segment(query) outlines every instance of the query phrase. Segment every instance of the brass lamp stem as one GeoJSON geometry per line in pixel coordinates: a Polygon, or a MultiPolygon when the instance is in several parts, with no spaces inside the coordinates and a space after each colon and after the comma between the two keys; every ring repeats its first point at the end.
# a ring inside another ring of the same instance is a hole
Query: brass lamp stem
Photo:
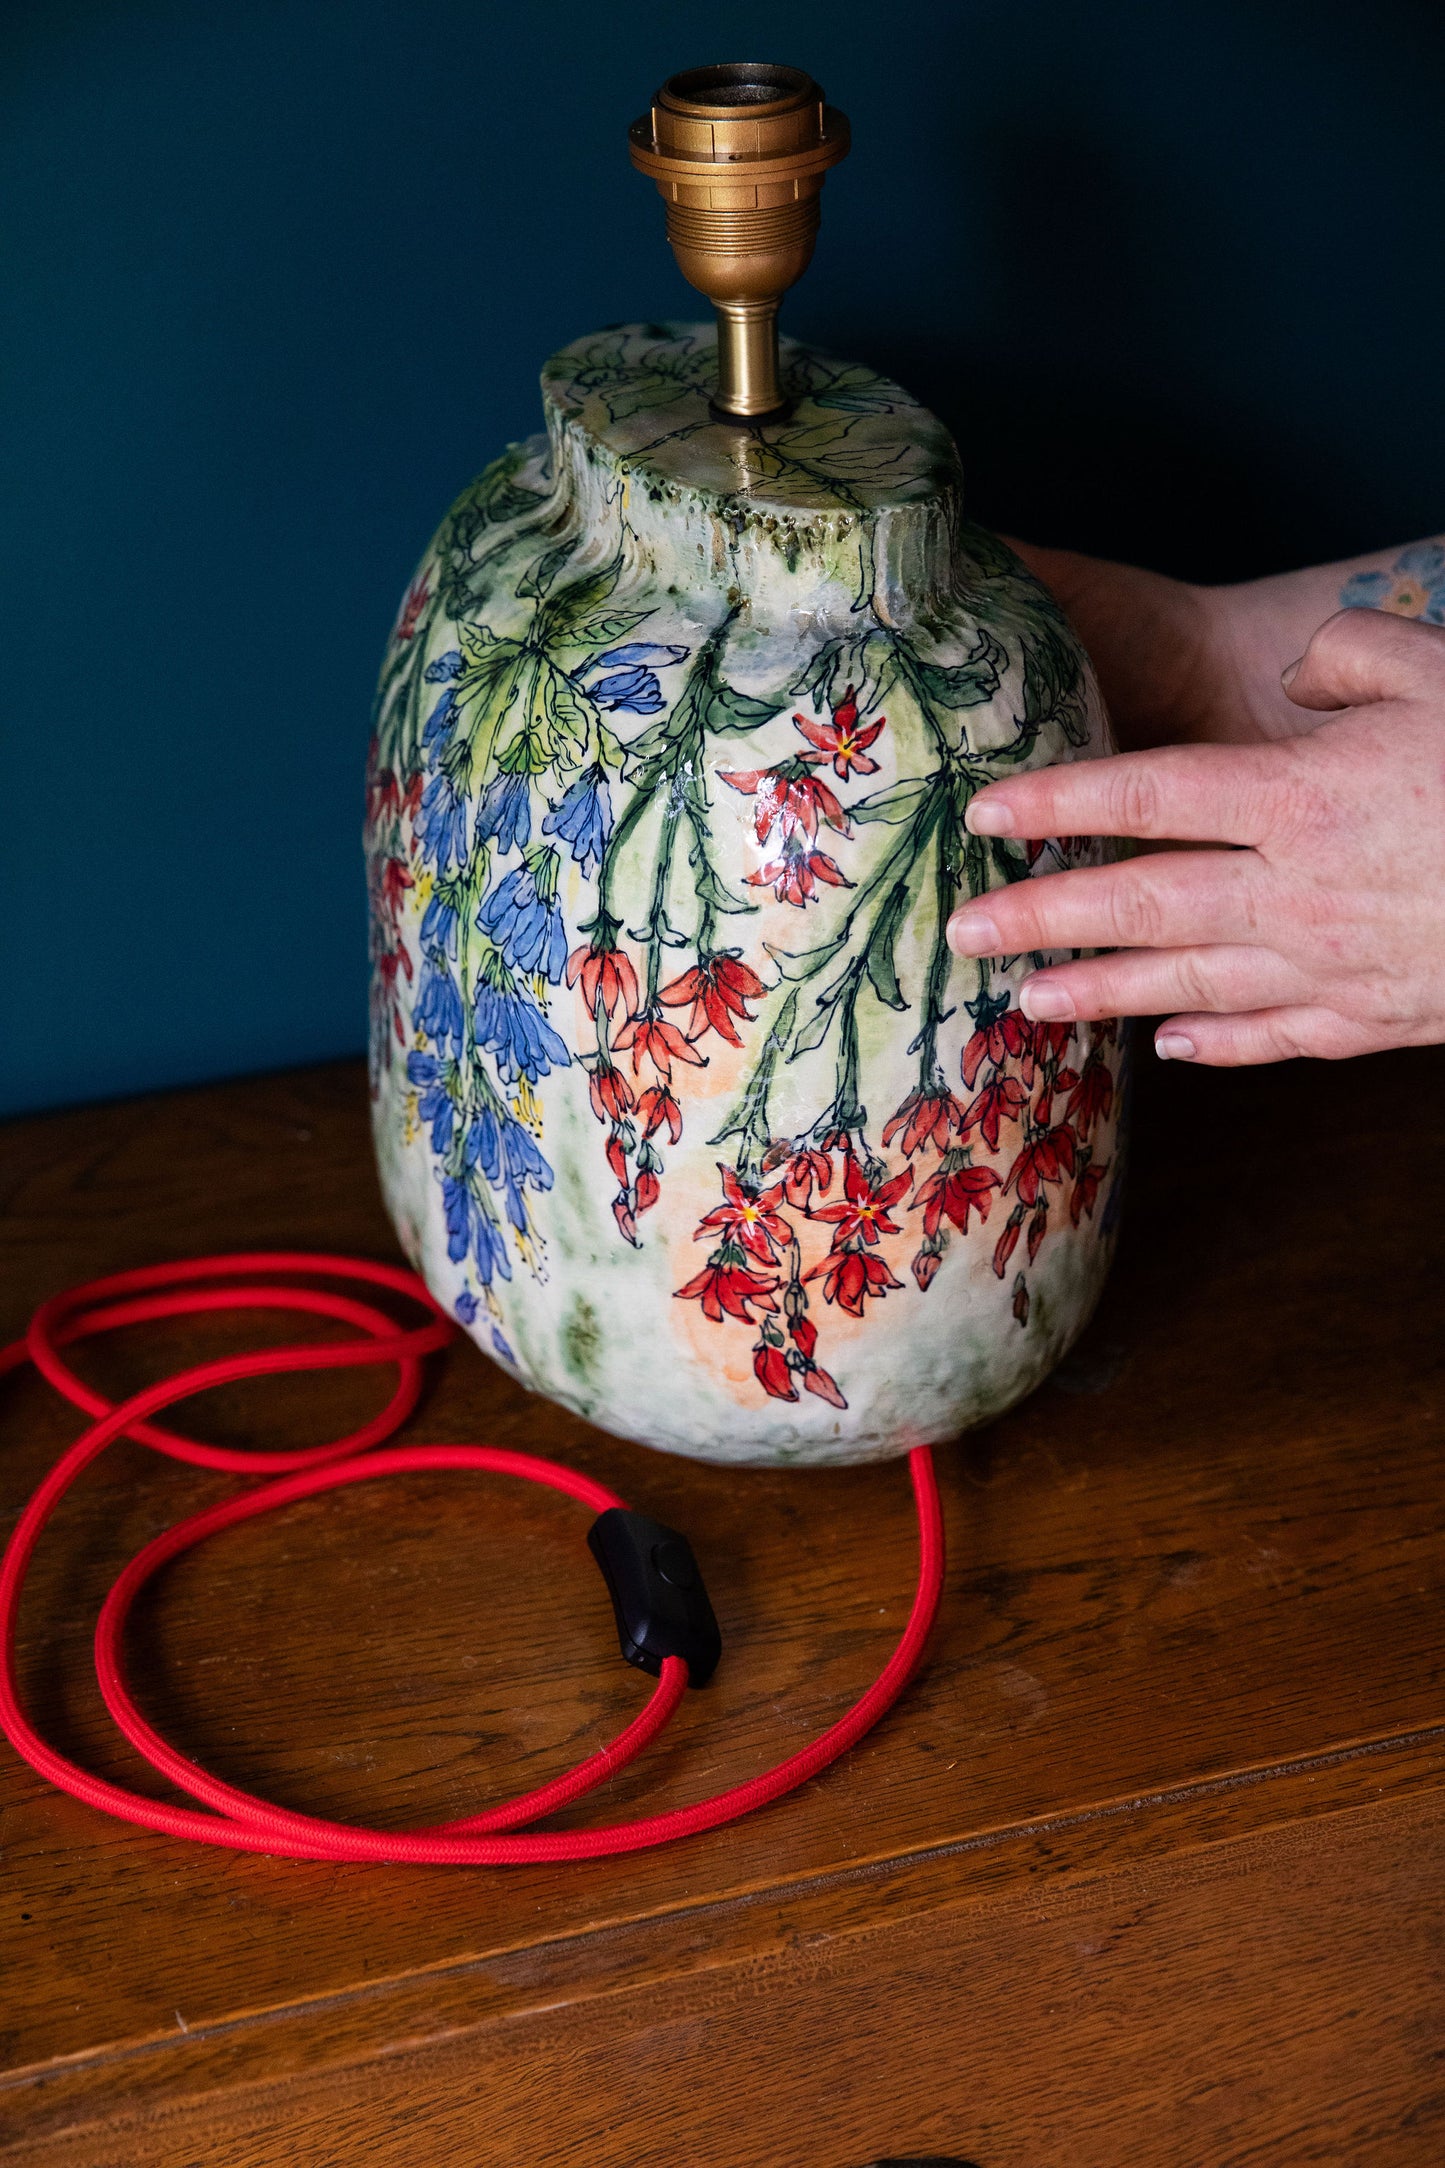
{"type": "Polygon", "coordinates": [[[819,199],[825,172],[849,150],[846,116],[825,105],[817,84],[799,69],[739,62],[690,70],[669,79],[629,133],[632,162],[654,178],[666,205],[668,236],[684,278],[713,301],[718,321],[719,380],[714,405],[720,415],[755,422],[782,411],[785,401],[778,370],[777,313],[782,294],[802,275],[811,258],[819,221],[819,199]]]}
{"type": "Polygon", "coordinates": [[[718,385],[714,403],[722,414],[755,420],[780,411],[784,403],[779,375],[777,322],[780,296],[760,301],[715,301],[718,335],[718,385]]]}

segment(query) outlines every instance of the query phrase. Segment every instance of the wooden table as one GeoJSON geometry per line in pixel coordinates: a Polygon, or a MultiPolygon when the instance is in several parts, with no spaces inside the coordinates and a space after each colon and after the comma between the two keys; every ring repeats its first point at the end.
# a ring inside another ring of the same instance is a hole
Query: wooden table
{"type": "MultiPolygon", "coordinates": [[[[300,1865],[153,1840],[52,1794],[0,1744],[0,2160],[66,2168],[443,2164],[450,2168],[857,2168],[882,2156],[948,2155],[990,2168],[1437,2163],[1445,2156],[1445,1525],[1442,1521],[1442,1050],[1436,1050],[1343,1065],[1145,1077],[1125,1249],[1098,1321],[1062,1375],[1007,1419],[939,1454],[952,1563],[932,1660],[902,1706],[850,1757],[805,1791],[736,1827],[659,1852],[584,1867],[471,1871],[300,1865]]],[[[132,1663],[148,1711],[209,1768],[292,1804],[398,1824],[462,1815],[579,1757],[638,1706],[647,1684],[620,1662],[581,1512],[530,1487],[442,1475],[361,1486],[232,1532],[179,1561],[135,1622],[132,1663]]],[[[582,1464],[694,1538],[725,1630],[724,1665],[653,1753],[574,1811],[578,1822],[687,1801],[769,1765],[828,1723],[870,1679],[902,1623],[915,1560],[904,1470],[731,1474],[634,1449],[527,1395],[467,1345],[444,1357],[411,1437],[524,1443],[582,1464]]],[[[394,1254],[369,1165],[363,1079],[350,1064],[27,1121],[0,1133],[0,1330],[18,1332],[35,1299],[80,1277],[205,1250],[281,1244],[394,1254]]],[[[152,1784],[110,1731],[87,1667],[94,1608],[123,1555],[232,1483],[122,1444],[70,1502],[44,1552],[25,1622],[23,1689],[57,1741],[99,1771],[152,1784]]],[[[235,1387],[191,1408],[206,1435],[303,1443],[376,1404],[378,1378],[359,1373],[235,1387]]],[[[75,1418],[27,1372],[0,1385],[6,1517],[74,1431],[75,1418]]],[[[256,1324],[120,1334],[83,1363],[114,1394],[180,1361],[265,1336],[256,1324]]]]}

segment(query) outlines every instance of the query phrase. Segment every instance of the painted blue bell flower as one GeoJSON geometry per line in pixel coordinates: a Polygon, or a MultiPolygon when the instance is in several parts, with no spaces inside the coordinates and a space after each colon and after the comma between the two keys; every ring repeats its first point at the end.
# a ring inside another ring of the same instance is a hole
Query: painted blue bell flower
{"type": "Polygon", "coordinates": [[[421,923],[421,941],[424,949],[437,949],[454,962],[458,952],[458,911],[454,902],[439,889],[434,891],[429,901],[421,923]]]}
{"type": "Polygon", "coordinates": [[[432,951],[424,957],[417,998],[413,1011],[413,1025],[435,1045],[454,1055],[460,1055],[463,1035],[463,1016],[460,990],[448,971],[441,951],[432,951]]]}
{"type": "Polygon", "coordinates": [[[464,1180],[443,1173],[441,1180],[443,1207],[448,1239],[448,1257],[458,1263],[467,1253],[471,1243],[474,1204],[464,1180]]]}
{"type": "Polygon", "coordinates": [[[586,688],[592,701],[603,710],[623,710],[640,714],[657,713],[666,702],[655,670],[683,660],[690,651],[686,646],[632,641],[599,654],[591,666],[609,672],[586,688]]]}
{"type": "Polygon", "coordinates": [[[520,1232],[525,1232],[528,1224],[524,1195],[525,1187],[530,1183],[535,1190],[549,1190],[553,1183],[553,1171],[525,1126],[518,1122],[508,1122],[502,1140],[506,1172],[504,1184],[508,1215],[514,1227],[520,1232]]]}
{"type": "Polygon", "coordinates": [[[554,984],[561,982],[567,953],[565,926],[555,898],[555,854],[548,852],[544,855],[552,861],[552,897],[547,896],[538,884],[538,871],[530,862],[504,875],[483,902],[476,917],[479,928],[489,934],[509,964],[524,974],[543,973],[554,984]]]}
{"type": "Polygon", "coordinates": [[[454,689],[449,687],[441,695],[424,725],[422,735],[422,750],[428,768],[435,769],[442,753],[450,741],[456,719],[456,697],[454,689]]]}
{"type": "Polygon", "coordinates": [[[468,1169],[479,1166],[488,1183],[495,1187],[501,1182],[503,1174],[502,1145],[502,1121],[491,1107],[485,1107],[473,1120],[468,1130],[463,1150],[463,1162],[468,1169]]]}
{"type": "Polygon", "coordinates": [[[554,1180],[553,1171],[529,1129],[522,1122],[510,1121],[506,1124],[502,1142],[508,1178],[542,1191],[551,1190],[554,1180]]]}
{"type": "Polygon", "coordinates": [[[499,1329],[494,1326],[491,1335],[492,1346],[497,1356],[510,1365],[516,1368],[516,1357],[499,1329]]]}
{"type": "Polygon", "coordinates": [[[498,850],[503,853],[527,846],[531,831],[530,796],[531,784],[529,775],[503,772],[496,775],[485,791],[478,807],[474,839],[479,845],[495,838],[498,850]]]}
{"type": "Polygon", "coordinates": [[[639,666],[609,674],[592,683],[587,689],[589,696],[596,706],[605,710],[624,710],[640,714],[654,714],[666,704],[658,678],[652,670],[639,666]]]}
{"type": "Polygon", "coordinates": [[[512,1274],[503,1233],[486,1212],[477,1210],[473,1249],[478,1272],[484,1284],[490,1286],[495,1275],[510,1281],[512,1274]]]}
{"type": "Polygon", "coordinates": [[[533,1085],[556,1068],[569,1066],[571,1058],[564,1043],[533,1001],[509,984],[497,985],[485,976],[479,980],[474,1001],[474,1019],[478,1043],[496,1058],[499,1073],[508,1085],[525,1079],[533,1085]]]}
{"type": "Polygon", "coordinates": [[[417,1050],[407,1056],[407,1073],[409,1081],[419,1088],[418,1117],[431,1125],[431,1148],[439,1156],[446,1152],[451,1144],[456,1108],[442,1080],[442,1065],[435,1055],[417,1050]]]}
{"type": "Polygon", "coordinates": [[[465,1290],[456,1297],[454,1304],[455,1313],[464,1325],[469,1327],[474,1323],[480,1305],[477,1296],[469,1290],[465,1290]]]}
{"type": "Polygon", "coordinates": [[[453,680],[460,675],[463,667],[463,659],[459,650],[453,648],[436,657],[425,669],[424,678],[427,683],[441,683],[453,680]]]}
{"type": "Polygon", "coordinates": [[[466,808],[450,777],[444,771],[433,774],[426,783],[415,821],[415,834],[424,858],[441,874],[448,872],[454,860],[460,865],[465,856],[466,808]]]}
{"type": "Polygon", "coordinates": [[[561,800],[544,818],[541,825],[543,833],[555,836],[567,843],[584,879],[588,879],[599,864],[613,825],[609,793],[604,772],[600,766],[593,766],[582,773],[570,786],[561,800]]]}

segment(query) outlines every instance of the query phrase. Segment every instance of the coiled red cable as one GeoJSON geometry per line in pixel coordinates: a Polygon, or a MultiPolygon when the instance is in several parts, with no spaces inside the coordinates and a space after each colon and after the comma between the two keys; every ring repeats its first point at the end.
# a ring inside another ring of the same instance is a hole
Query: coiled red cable
{"type": "Polygon", "coordinates": [[[463,1865],[580,1860],[651,1847],[731,1822],[797,1787],[849,1750],[898,1698],[918,1666],[941,1596],[944,1566],[942,1519],[931,1453],[920,1447],[908,1456],[921,1537],[918,1586],[904,1633],[880,1676],[849,1712],[810,1745],[764,1774],[690,1807],[586,1830],[509,1834],[583,1795],[640,1754],[674,1713],[687,1687],[687,1663],[669,1656],[646,1707],[611,1743],[559,1778],[483,1814],[402,1834],[290,1812],[217,1780],[166,1743],[138,1710],[124,1682],[120,1644],[129,1610],[144,1584],[163,1564],[208,1536],[278,1506],[351,1483],[421,1469],[467,1469],[535,1480],[601,1513],[624,1502],[583,1474],[528,1454],[481,1446],[421,1445],[376,1450],[412,1413],[421,1392],[424,1359],[453,1337],[455,1328],[414,1274],[397,1267],[328,1254],[279,1252],[217,1256],[119,1274],[71,1289],[40,1306],[24,1339],[0,1351],[0,1374],[29,1359],[61,1394],[95,1419],[56,1464],[25,1506],[0,1563],[0,1725],[18,1753],[47,1781],[105,1813],[146,1828],[204,1843],[301,1859],[463,1865]],[[15,1678],[15,1628],[26,1575],[40,1536],[63,1494],[113,1440],[123,1434],[182,1461],[248,1476],[275,1472],[279,1478],[192,1516],[147,1544],[128,1564],[106,1598],[95,1633],[95,1662],[102,1695],[120,1731],[153,1767],[209,1811],[166,1804],[93,1776],[48,1746],[21,1709],[15,1678]],[[282,1372],[395,1363],[398,1383],[386,1408],[349,1435],[314,1448],[285,1452],[240,1451],[207,1444],[151,1423],[152,1415],[213,1386],[282,1372]],[[241,1308],[310,1313],[355,1326],[358,1337],[340,1343],[284,1345],[195,1365],[113,1405],[71,1371],[58,1350],[84,1337],[149,1320],[241,1308]],[[428,1322],[406,1330],[373,1305],[336,1291],[296,1283],[294,1276],[367,1285],[409,1298],[424,1307],[428,1322]]]}

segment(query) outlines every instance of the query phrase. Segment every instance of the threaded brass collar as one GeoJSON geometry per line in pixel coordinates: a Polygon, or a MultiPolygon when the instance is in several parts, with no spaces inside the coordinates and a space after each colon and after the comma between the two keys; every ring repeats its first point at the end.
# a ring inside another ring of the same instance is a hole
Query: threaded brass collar
{"type": "Polygon", "coordinates": [[[811,258],[818,223],[819,197],[826,170],[847,154],[850,140],[847,117],[825,104],[819,85],[800,69],[757,63],[733,63],[692,69],[670,78],[629,132],[632,162],[654,179],[667,207],[667,234],[685,279],[714,302],[719,318],[719,382],[715,404],[721,413],[754,420],[780,409],[781,395],[777,371],[776,312],[782,294],[804,273],[811,258]]]}

